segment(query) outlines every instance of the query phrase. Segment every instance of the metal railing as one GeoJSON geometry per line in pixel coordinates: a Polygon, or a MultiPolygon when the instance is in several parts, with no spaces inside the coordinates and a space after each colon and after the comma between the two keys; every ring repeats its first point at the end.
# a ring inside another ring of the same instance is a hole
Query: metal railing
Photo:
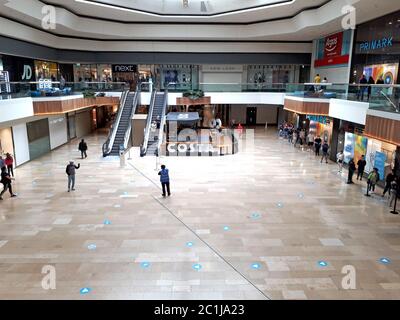
{"type": "Polygon", "coordinates": [[[108,137],[102,148],[103,154],[104,157],[110,154],[113,146],[116,135],[121,118],[123,110],[125,106],[126,101],[129,94],[129,90],[123,92],[121,98],[118,113],[112,126],[108,137]]]}
{"type": "Polygon", "coordinates": [[[149,138],[151,126],[151,120],[152,118],[155,101],[157,90],[153,90],[151,97],[150,102],[147,119],[146,124],[146,126],[144,130],[144,139],[142,147],[141,145],[140,155],[143,156],[145,155],[147,151],[149,138]]]}
{"type": "MultiPolygon", "coordinates": [[[[315,99],[329,99],[333,98],[347,100],[368,102],[371,109],[397,113],[399,111],[400,97],[400,85],[386,84],[359,84],[337,83],[264,83],[201,83],[197,84],[196,88],[209,94],[215,92],[227,92],[280,93],[286,96],[294,96],[315,99]]],[[[122,92],[126,90],[128,85],[122,82],[82,82],[78,83],[42,82],[38,81],[36,82],[0,82],[0,99],[11,99],[25,97],[44,97],[76,95],[78,94],[88,97],[108,92],[122,92]],[[45,88],[38,88],[45,85],[50,86],[45,88]]],[[[183,92],[187,91],[187,85],[178,83],[168,83],[166,90],[169,92],[183,92]]],[[[146,86],[146,89],[152,87],[150,82],[138,83],[138,86],[146,86]]],[[[153,83],[154,89],[157,85],[153,83]]]]}
{"type": "Polygon", "coordinates": [[[157,158],[160,154],[160,152],[161,146],[163,142],[163,138],[166,121],[166,112],[168,105],[168,89],[166,89],[164,93],[163,108],[161,118],[159,133],[157,143],[156,154],[157,158]]]}
{"type": "Polygon", "coordinates": [[[135,96],[133,102],[133,107],[130,116],[130,120],[128,124],[128,127],[125,133],[124,142],[124,149],[125,151],[128,147],[128,144],[132,128],[132,120],[134,113],[135,115],[136,109],[137,107],[140,102],[140,98],[141,94],[140,88],[139,87],[135,94],[135,96]]]}

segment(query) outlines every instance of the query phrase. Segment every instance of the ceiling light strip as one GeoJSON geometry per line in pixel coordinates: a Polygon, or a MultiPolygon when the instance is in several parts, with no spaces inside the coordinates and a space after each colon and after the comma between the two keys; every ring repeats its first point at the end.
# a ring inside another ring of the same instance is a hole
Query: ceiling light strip
{"type": "Polygon", "coordinates": [[[207,15],[196,14],[192,15],[166,14],[159,14],[151,12],[130,8],[109,4],[97,1],[85,0],[75,0],[75,2],[95,6],[107,8],[115,10],[146,15],[154,17],[165,18],[194,19],[192,18],[201,19],[207,19],[214,18],[223,17],[231,15],[251,12],[265,9],[289,5],[293,4],[297,0],[290,0],[278,3],[271,4],[267,4],[263,6],[245,9],[240,9],[233,11],[219,14],[207,15]]]}

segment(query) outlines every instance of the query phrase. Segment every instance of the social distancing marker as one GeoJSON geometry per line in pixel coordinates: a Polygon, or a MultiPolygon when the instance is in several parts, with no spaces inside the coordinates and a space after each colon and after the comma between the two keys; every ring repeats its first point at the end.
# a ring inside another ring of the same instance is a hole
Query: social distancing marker
{"type": "Polygon", "coordinates": [[[379,262],[383,264],[390,264],[391,262],[392,261],[388,258],[384,257],[380,259],[379,262]]]}
{"type": "Polygon", "coordinates": [[[318,265],[321,267],[327,267],[328,265],[329,264],[325,261],[318,261],[318,265]]]}
{"type": "Polygon", "coordinates": [[[187,242],[186,245],[188,247],[193,247],[194,245],[194,243],[192,242],[187,242]]]}
{"type": "Polygon", "coordinates": [[[198,271],[202,269],[202,266],[199,264],[195,264],[192,266],[194,270],[198,271]]]}
{"type": "Polygon", "coordinates": [[[251,266],[252,269],[259,270],[261,267],[262,266],[258,263],[253,263],[251,266]]]}
{"type": "Polygon", "coordinates": [[[279,208],[283,208],[284,207],[283,203],[279,202],[278,204],[277,202],[277,207],[279,208]]]}
{"type": "Polygon", "coordinates": [[[122,206],[118,204],[117,204],[113,206],[115,207],[113,208],[120,208],[122,206]]]}
{"type": "Polygon", "coordinates": [[[257,219],[261,218],[261,214],[257,212],[253,212],[250,217],[253,219],[257,219]]]}
{"type": "Polygon", "coordinates": [[[151,264],[148,262],[143,262],[140,264],[143,269],[145,269],[149,268],[151,264]]]}
{"type": "Polygon", "coordinates": [[[104,225],[111,225],[111,221],[107,219],[107,220],[104,221],[104,225]]]}
{"type": "Polygon", "coordinates": [[[85,287],[86,288],[82,288],[81,287],[80,292],[81,295],[85,295],[91,292],[92,290],[91,288],[85,287]]]}
{"type": "Polygon", "coordinates": [[[304,194],[303,193],[299,193],[298,196],[298,198],[303,199],[304,198],[304,194]]]}
{"type": "Polygon", "coordinates": [[[228,226],[224,226],[223,230],[225,231],[229,231],[230,229],[230,227],[228,226]]]}
{"type": "Polygon", "coordinates": [[[97,248],[96,244],[89,244],[87,248],[90,250],[95,250],[97,248]]]}

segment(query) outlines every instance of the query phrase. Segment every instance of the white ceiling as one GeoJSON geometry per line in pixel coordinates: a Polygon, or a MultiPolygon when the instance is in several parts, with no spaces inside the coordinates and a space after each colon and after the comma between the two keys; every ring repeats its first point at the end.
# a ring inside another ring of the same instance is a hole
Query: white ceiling
{"type": "MultiPolygon", "coordinates": [[[[342,29],[341,22],[343,18],[342,7],[351,3],[356,9],[358,24],[400,9],[400,0],[329,0],[296,0],[290,3],[283,3],[270,7],[247,11],[239,11],[225,16],[181,17],[150,16],[136,11],[128,11],[117,8],[97,6],[72,0],[0,0],[0,35],[53,46],[74,49],[89,46],[89,39],[95,40],[97,45],[104,41],[104,46],[112,47],[114,41],[156,41],[177,41],[191,43],[198,41],[215,41],[232,42],[255,41],[288,41],[293,42],[310,41],[342,29]],[[43,30],[42,25],[43,14],[42,9],[45,4],[56,4],[56,28],[52,30],[43,30]],[[316,8],[310,9],[310,5],[316,8]],[[104,40],[108,40],[106,45],[104,40]]],[[[210,0],[214,5],[214,12],[218,12],[223,6],[215,6],[217,2],[225,3],[227,9],[237,7],[238,3],[252,3],[268,1],[238,0],[210,0]]],[[[138,8],[139,4],[145,6],[145,0],[101,0],[114,3],[125,4],[138,8]]],[[[161,0],[147,0],[147,8],[160,6],[161,0]]],[[[171,2],[175,6],[182,5],[182,0],[164,0],[171,2]]],[[[253,52],[253,45],[247,45],[248,51],[253,52]]],[[[163,12],[175,12],[165,7],[163,12]]],[[[196,0],[189,0],[189,6],[194,4],[196,0]]],[[[119,42],[115,50],[123,46],[119,42]]],[[[214,44],[215,50],[219,50],[218,44],[214,44]]],[[[206,45],[211,46],[214,42],[210,42],[206,45]]]]}

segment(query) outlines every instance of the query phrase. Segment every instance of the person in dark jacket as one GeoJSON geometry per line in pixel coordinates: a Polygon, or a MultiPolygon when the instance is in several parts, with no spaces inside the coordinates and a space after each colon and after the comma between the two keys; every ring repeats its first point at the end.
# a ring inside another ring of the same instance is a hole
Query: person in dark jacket
{"type": "Polygon", "coordinates": [[[80,164],[79,163],[77,167],[72,160],[66,167],[66,173],[68,177],[68,192],[73,191],[75,191],[75,179],[76,169],[78,169],[80,168],[80,164]]]}
{"type": "Polygon", "coordinates": [[[325,141],[323,145],[322,146],[322,150],[323,154],[321,160],[321,164],[325,158],[327,164],[328,164],[329,148],[329,146],[327,142],[325,141]]]}
{"type": "Polygon", "coordinates": [[[347,184],[353,184],[354,182],[352,180],[355,170],[356,172],[356,167],[354,161],[354,159],[351,159],[349,163],[348,175],[348,179],[347,184]]]}
{"type": "Polygon", "coordinates": [[[320,151],[322,140],[320,137],[321,136],[316,136],[318,137],[314,140],[315,144],[315,155],[318,156],[320,155],[320,151]]]}
{"type": "Polygon", "coordinates": [[[164,197],[166,197],[166,188],[169,197],[171,195],[170,188],[170,183],[169,170],[165,168],[167,167],[164,165],[161,166],[161,171],[157,174],[160,176],[160,180],[162,187],[163,194],[161,195],[164,197]]]}
{"type": "Polygon", "coordinates": [[[371,75],[368,80],[368,85],[369,83],[368,90],[368,102],[370,99],[371,94],[372,90],[372,86],[370,86],[375,84],[375,81],[373,77],[371,75]]]}
{"type": "Polygon", "coordinates": [[[87,158],[87,150],[88,148],[86,143],[83,138],[79,144],[78,148],[81,152],[81,156],[83,160],[84,157],[87,158]]]}
{"type": "Polygon", "coordinates": [[[362,157],[357,163],[357,169],[358,173],[357,176],[357,180],[363,181],[362,180],[364,173],[367,162],[366,163],[365,157],[363,154],[362,157]]]}
{"type": "Polygon", "coordinates": [[[366,84],[368,84],[368,81],[364,74],[363,74],[361,78],[360,79],[359,83],[361,86],[359,88],[358,99],[361,101],[365,100],[364,99],[364,95],[367,90],[367,88],[366,84]]]}
{"type": "Polygon", "coordinates": [[[12,181],[13,179],[8,172],[6,168],[7,167],[2,167],[1,170],[1,182],[3,185],[3,189],[1,193],[0,194],[0,200],[3,200],[2,195],[8,190],[9,190],[11,197],[16,197],[16,194],[13,193],[12,188],[12,181]]]}
{"type": "Polygon", "coordinates": [[[385,187],[382,196],[383,198],[388,191],[390,196],[391,192],[391,187],[392,183],[395,179],[394,171],[392,170],[386,177],[385,183],[385,187]]]}

